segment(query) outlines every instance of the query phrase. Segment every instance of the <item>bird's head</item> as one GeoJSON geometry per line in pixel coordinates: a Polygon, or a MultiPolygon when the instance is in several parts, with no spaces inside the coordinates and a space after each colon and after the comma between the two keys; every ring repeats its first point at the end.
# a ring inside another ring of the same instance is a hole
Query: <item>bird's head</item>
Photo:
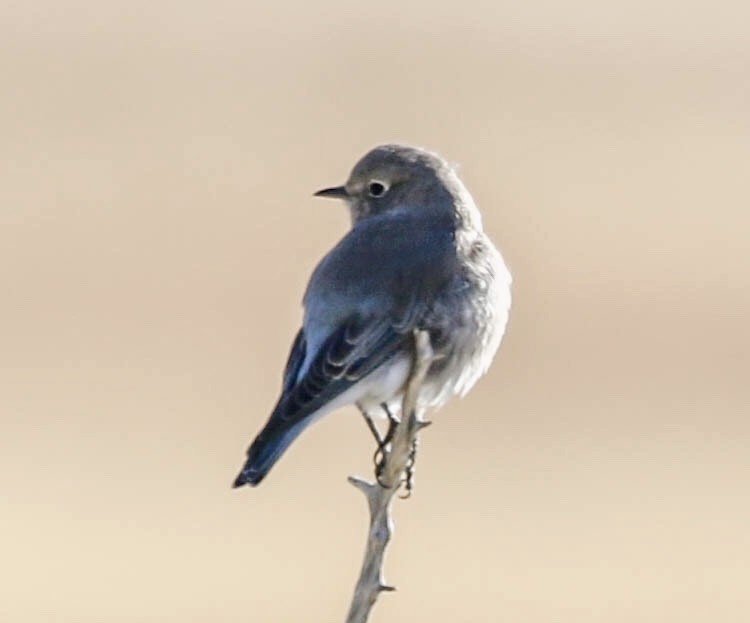
{"type": "Polygon", "coordinates": [[[366,154],[354,167],[345,185],[323,189],[317,192],[314,196],[339,198],[346,201],[350,210],[353,225],[368,217],[403,208],[426,210],[442,216],[452,216],[457,204],[463,201],[468,194],[453,170],[444,160],[435,154],[422,149],[398,145],[383,145],[375,148],[366,154]]]}

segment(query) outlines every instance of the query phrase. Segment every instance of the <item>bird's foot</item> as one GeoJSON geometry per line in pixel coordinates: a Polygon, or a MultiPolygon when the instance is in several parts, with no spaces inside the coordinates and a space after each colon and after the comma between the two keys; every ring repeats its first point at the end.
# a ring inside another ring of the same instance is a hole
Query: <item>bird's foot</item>
{"type": "MultiPolygon", "coordinates": [[[[377,447],[373,455],[375,477],[379,485],[384,488],[391,488],[388,483],[383,482],[382,476],[391,451],[391,443],[394,437],[399,421],[384,402],[381,407],[388,416],[389,423],[385,436],[382,436],[369,415],[363,411],[363,415],[376,441],[377,447]]],[[[418,438],[415,437],[411,445],[403,478],[398,485],[404,487],[405,493],[401,497],[405,499],[410,497],[414,486],[414,473],[418,442],[418,438]]],[[[419,422],[419,428],[427,426],[431,422],[419,422]]]]}
{"type": "Polygon", "coordinates": [[[404,488],[404,494],[399,496],[402,499],[407,499],[411,496],[414,484],[414,473],[416,462],[416,458],[418,443],[418,438],[416,436],[412,443],[404,473],[404,478],[401,483],[404,488]]]}
{"type": "MultiPolygon", "coordinates": [[[[385,465],[390,454],[390,446],[396,431],[399,421],[391,412],[386,403],[382,403],[381,407],[387,415],[388,419],[388,428],[384,437],[377,435],[376,439],[378,446],[373,456],[373,460],[375,467],[375,476],[379,485],[385,488],[390,488],[381,479],[385,465]]],[[[373,429],[375,424],[372,424],[373,429]]]]}

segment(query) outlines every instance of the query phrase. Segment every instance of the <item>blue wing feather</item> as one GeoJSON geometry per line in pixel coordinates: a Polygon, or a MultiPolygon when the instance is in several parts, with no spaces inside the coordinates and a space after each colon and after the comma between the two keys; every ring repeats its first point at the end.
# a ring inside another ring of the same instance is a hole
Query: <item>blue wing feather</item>
{"type": "Polygon", "coordinates": [[[257,485],[265,476],[284,451],[311,421],[315,412],[391,358],[405,346],[406,334],[397,330],[389,323],[380,322],[369,324],[361,319],[353,318],[330,336],[302,377],[296,380],[304,356],[304,336],[301,330],[291,351],[284,378],[284,391],[269,419],[248,450],[246,463],[234,483],[235,487],[246,484],[257,485]]]}

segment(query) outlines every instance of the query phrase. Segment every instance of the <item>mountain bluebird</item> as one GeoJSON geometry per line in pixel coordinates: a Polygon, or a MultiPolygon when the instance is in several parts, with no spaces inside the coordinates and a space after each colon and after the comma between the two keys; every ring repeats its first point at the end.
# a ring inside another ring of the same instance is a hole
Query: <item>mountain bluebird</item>
{"type": "Polygon", "coordinates": [[[406,146],[387,145],[374,148],[357,163],[345,185],[317,191],[316,196],[343,199],[349,208],[352,228],[315,268],[304,296],[304,319],[288,357],[280,397],[268,421],[250,446],[244,466],[233,486],[257,485],[303,429],[324,415],[344,405],[356,404],[366,418],[382,409],[389,413],[398,411],[411,365],[414,329],[427,330],[436,356],[420,393],[420,405],[425,408],[439,406],[453,395],[464,395],[487,370],[499,346],[508,319],[511,277],[500,255],[483,231],[481,217],[474,201],[452,167],[434,153],[406,146]]]}

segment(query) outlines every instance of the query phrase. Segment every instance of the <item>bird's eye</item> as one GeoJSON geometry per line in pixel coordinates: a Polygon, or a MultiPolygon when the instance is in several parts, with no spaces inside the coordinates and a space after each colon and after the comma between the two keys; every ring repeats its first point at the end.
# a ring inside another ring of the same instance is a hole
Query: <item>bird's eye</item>
{"type": "Polygon", "coordinates": [[[373,180],[368,185],[368,192],[371,197],[377,198],[382,196],[388,191],[388,186],[383,182],[373,180]]]}

